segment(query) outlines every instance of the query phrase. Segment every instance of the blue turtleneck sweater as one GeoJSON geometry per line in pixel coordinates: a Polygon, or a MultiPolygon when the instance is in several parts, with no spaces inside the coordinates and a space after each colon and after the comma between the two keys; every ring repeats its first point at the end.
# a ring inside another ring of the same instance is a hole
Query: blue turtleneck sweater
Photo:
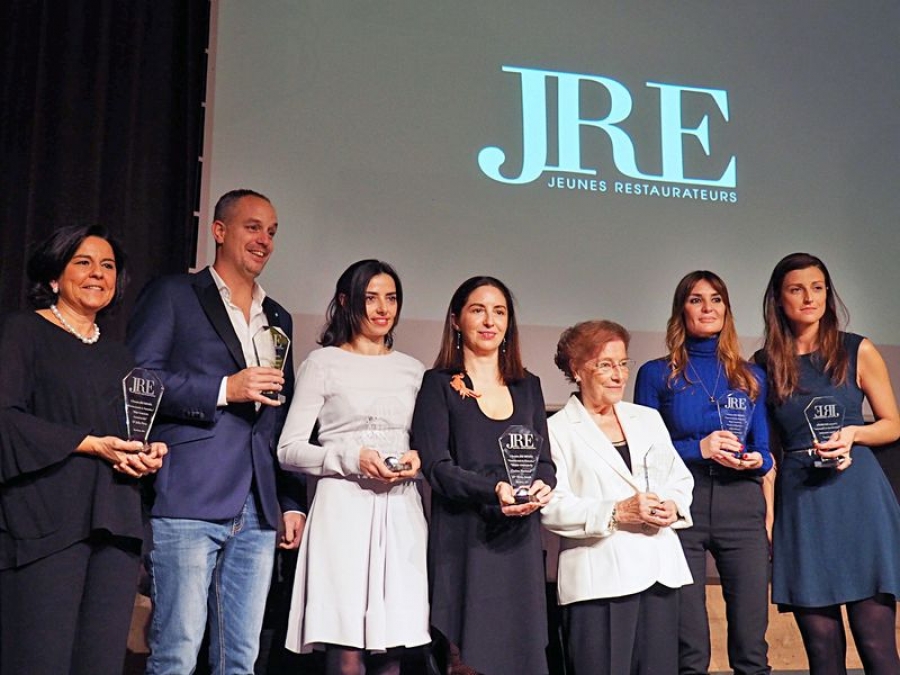
{"type": "MultiPolygon", "coordinates": [[[[645,363],[638,372],[635,384],[634,402],[658,409],[670,433],[675,447],[687,465],[712,464],[712,460],[703,458],[700,449],[700,441],[711,433],[721,429],[718,406],[710,398],[721,399],[726,392],[731,391],[725,377],[725,372],[717,357],[718,337],[708,338],[688,338],[686,345],[688,354],[687,374],[690,382],[681,377],[670,383],[669,379],[670,369],[668,359],[664,357],[645,363]]],[[[773,461],[768,446],[769,435],[765,404],[765,378],[762,370],[751,363],[751,369],[761,385],[747,435],[745,452],[761,452],[764,465],[751,474],[764,475],[772,467],[773,461]]]]}

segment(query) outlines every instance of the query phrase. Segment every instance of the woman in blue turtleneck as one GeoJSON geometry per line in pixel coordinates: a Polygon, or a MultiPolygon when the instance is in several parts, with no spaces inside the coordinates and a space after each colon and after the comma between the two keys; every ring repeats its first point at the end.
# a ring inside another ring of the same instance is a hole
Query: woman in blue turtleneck
{"type": "Polygon", "coordinates": [[[634,402],[655,408],[662,414],[675,446],[695,478],[692,510],[694,526],[678,532],[695,584],[682,587],[679,627],[679,674],[708,673],[710,657],[709,629],[705,601],[706,551],[710,552],[716,561],[726,605],[729,664],[734,673],[750,675],[769,673],[765,635],[768,615],[768,542],[766,526],[766,506],[761,487],[762,478],[772,467],[765,407],[765,381],[762,371],[742,358],[725,283],[711,271],[695,271],[685,276],[676,287],[666,338],[668,356],[645,363],[637,374],[634,402]],[[746,420],[746,433],[740,428],[746,420]]]}

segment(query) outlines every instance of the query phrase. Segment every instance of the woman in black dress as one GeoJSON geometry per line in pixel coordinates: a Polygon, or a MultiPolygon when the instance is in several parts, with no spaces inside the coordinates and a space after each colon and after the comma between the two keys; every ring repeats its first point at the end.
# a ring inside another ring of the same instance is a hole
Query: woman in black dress
{"type": "Polygon", "coordinates": [[[539,379],[522,368],[513,300],[505,284],[491,277],[472,277],[455,291],[447,312],[441,346],[434,368],[426,373],[417,400],[412,429],[414,447],[421,455],[424,473],[433,491],[429,540],[429,576],[432,626],[460,650],[461,662],[484,675],[547,675],[545,649],[547,642],[545,582],[538,510],[548,503],[556,477],[550,457],[544,404],[539,379]],[[540,450],[536,478],[528,488],[529,500],[517,504],[500,449],[508,429],[516,424],[529,428],[540,450]]]}
{"type": "Polygon", "coordinates": [[[3,673],[119,675],[122,671],[126,642],[136,589],[143,528],[138,478],[159,469],[166,447],[158,442],[146,447],[139,441],[126,441],[122,381],[134,363],[124,346],[101,335],[94,319],[120,295],[124,282],[124,255],[101,227],[73,227],[59,229],[30,257],[28,268],[34,312],[17,312],[6,316],[0,331],[0,575],[0,669],[3,673]]]}
{"type": "Polygon", "coordinates": [[[797,252],[779,261],[773,272],[764,297],[765,345],[757,357],[766,369],[769,385],[769,410],[784,451],[779,474],[773,542],[773,600],[781,610],[793,612],[802,636],[812,675],[845,674],[846,640],[840,608],[843,604],[866,674],[900,674],[895,634],[896,599],[900,594],[900,508],[889,484],[869,446],[889,443],[900,437],[900,415],[884,360],[869,339],[839,330],[839,309],[843,309],[824,263],[812,255],[797,252]],[[811,431],[820,424],[814,416],[829,410],[843,413],[843,418],[832,420],[834,431],[827,441],[816,441],[811,431]],[[869,402],[876,421],[866,425],[861,411],[864,398],[869,402]],[[823,460],[835,462],[822,467],[823,460]]]}

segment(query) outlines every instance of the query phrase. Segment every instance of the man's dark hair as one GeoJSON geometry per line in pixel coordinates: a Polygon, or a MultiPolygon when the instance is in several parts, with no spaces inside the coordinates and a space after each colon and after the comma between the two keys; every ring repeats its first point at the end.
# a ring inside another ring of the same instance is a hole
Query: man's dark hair
{"type": "Polygon", "coordinates": [[[215,206],[214,211],[214,221],[225,221],[230,215],[231,210],[236,203],[241,199],[248,196],[256,197],[272,204],[268,197],[256,191],[249,189],[236,189],[225,193],[220,197],[215,206]]]}

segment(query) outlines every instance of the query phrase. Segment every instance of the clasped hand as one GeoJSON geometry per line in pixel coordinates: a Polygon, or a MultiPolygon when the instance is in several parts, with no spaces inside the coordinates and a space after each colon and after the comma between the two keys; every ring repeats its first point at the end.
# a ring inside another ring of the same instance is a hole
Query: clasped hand
{"type": "Polygon", "coordinates": [[[494,488],[503,514],[507,516],[527,516],[545,506],[550,500],[553,489],[538,478],[529,488],[528,493],[531,501],[516,504],[515,491],[510,483],[503,481],[498,482],[494,488]]]}
{"type": "Polygon", "coordinates": [[[127,441],[114,436],[87,436],[77,448],[78,452],[94,455],[112,464],[114,470],[136,478],[154,473],[160,469],[163,462],[163,458],[167,453],[167,446],[160,442],[154,442],[146,445],[140,441],[127,441]]]}
{"type": "Polygon", "coordinates": [[[759,469],[763,463],[763,458],[760,452],[744,452],[745,448],[734,433],[724,430],[719,430],[711,433],[700,441],[701,455],[705,458],[710,459],[723,466],[737,470],[752,470],[759,469]]]}
{"type": "Polygon", "coordinates": [[[400,464],[409,464],[411,468],[401,471],[393,471],[386,466],[383,456],[377,450],[366,447],[361,447],[359,456],[360,474],[364,477],[381,481],[387,483],[392,483],[407,479],[412,478],[418,473],[421,467],[421,460],[416,450],[409,450],[399,457],[400,464]]]}
{"type": "Polygon", "coordinates": [[[814,446],[818,455],[824,459],[837,459],[838,461],[834,468],[838,471],[846,470],[852,462],[851,450],[855,440],[856,430],[856,426],[848,426],[842,428],[834,433],[828,441],[824,443],[815,442],[814,446]]]}
{"type": "Polygon", "coordinates": [[[674,523],[679,518],[676,504],[670,500],[661,501],[657,494],[650,492],[646,493],[638,493],[616,504],[616,519],[620,524],[635,525],[647,524],[657,527],[666,527],[674,523]]]}

